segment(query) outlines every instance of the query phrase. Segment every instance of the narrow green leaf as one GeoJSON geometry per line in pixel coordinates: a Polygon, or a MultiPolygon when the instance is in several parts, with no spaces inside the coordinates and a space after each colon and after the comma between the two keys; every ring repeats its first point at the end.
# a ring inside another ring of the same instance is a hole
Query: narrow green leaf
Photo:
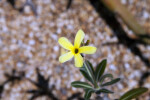
{"type": "MultiPolygon", "coordinates": [[[[92,64],[87,60],[86,59],[84,63],[86,63],[86,64],[89,68],[90,70],[91,68],[91,72],[94,73],[94,70],[92,64]]],[[[83,70],[87,71],[85,65],[82,65],[84,66],[79,69],[83,70]]]]}
{"type": "Polygon", "coordinates": [[[143,87],[139,87],[141,88],[137,88],[130,90],[127,92],[122,96],[121,96],[119,100],[130,100],[136,98],[144,93],[148,91],[148,89],[143,87]]]}
{"type": "Polygon", "coordinates": [[[99,81],[101,82],[99,83],[104,83],[102,82],[106,79],[104,78],[111,78],[111,81],[113,79],[113,75],[111,74],[106,74],[102,76],[99,81]]]}
{"type": "Polygon", "coordinates": [[[97,89],[96,94],[105,93],[112,93],[114,92],[107,89],[103,88],[103,89],[98,90],[97,89]]]}
{"type": "MultiPolygon", "coordinates": [[[[84,62],[87,66],[90,71],[91,74],[94,74],[94,70],[92,65],[88,60],[84,60],[86,61],[84,62]]],[[[87,70],[85,65],[84,64],[84,68],[87,70]]]]}
{"type": "Polygon", "coordinates": [[[84,91],[86,92],[85,93],[84,98],[85,100],[89,100],[93,92],[93,90],[92,89],[88,89],[84,91]]]}
{"type": "Polygon", "coordinates": [[[93,74],[94,74],[94,69],[92,64],[87,60],[86,60],[93,74]]]}
{"type": "Polygon", "coordinates": [[[105,70],[107,61],[105,58],[103,61],[102,61],[97,65],[95,75],[97,83],[98,82],[100,78],[103,74],[105,70]]]}
{"type": "Polygon", "coordinates": [[[94,72],[94,70],[92,64],[87,60],[85,60],[83,67],[85,67],[86,70],[88,74],[91,78],[93,82],[95,81],[94,72]]]}
{"type": "Polygon", "coordinates": [[[117,79],[114,79],[109,82],[107,82],[101,85],[102,86],[106,86],[114,84],[118,82],[119,80],[120,82],[120,78],[115,78],[117,79]]]}
{"type": "Polygon", "coordinates": [[[94,84],[94,83],[91,78],[88,74],[87,71],[80,69],[81,74],[89,81],[93,84],[94,84]]]}
{"type": "Polygon", "coordinates": [[[71,83],[71,86],[78,88],[91,89],[92,89],[92,86],[89,84],[85,82],[75,81],[71,83]]]}

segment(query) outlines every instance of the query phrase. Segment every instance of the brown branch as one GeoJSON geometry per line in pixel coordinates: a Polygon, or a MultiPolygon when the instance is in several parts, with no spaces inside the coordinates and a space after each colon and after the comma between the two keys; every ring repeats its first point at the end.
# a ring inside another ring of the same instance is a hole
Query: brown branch
{"type": "Polygon", "coordinates": [[[101,0],[105,5],[106,7],[121,17],[125,24],[133,31],[136,36],[138,36],[138,38],[140,38],[145,42],[149,44],[150,44],[150,36],[146,33],[149,33],[139,24],[137,22],[134,18],[133,16],[127,9],[124,5],[123,6],[119,0],[101,0]]]}

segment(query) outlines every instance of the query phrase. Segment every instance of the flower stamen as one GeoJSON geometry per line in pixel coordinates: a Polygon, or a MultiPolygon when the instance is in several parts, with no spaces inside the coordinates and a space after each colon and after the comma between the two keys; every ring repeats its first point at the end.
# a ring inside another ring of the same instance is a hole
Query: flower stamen
{"type": "Polygon", "coordinates": [[[76,55],[79,51],[76,47],[75,49],[75,53],[76,55]]]}

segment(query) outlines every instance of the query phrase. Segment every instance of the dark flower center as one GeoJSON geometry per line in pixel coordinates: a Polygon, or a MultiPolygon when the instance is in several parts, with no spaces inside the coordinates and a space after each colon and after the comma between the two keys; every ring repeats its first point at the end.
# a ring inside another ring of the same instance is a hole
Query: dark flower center
{"type": "Polygon", "coordinates": [[[75,49],[75,54],[76,54],[80,51],[78,49],[75,49]]]}

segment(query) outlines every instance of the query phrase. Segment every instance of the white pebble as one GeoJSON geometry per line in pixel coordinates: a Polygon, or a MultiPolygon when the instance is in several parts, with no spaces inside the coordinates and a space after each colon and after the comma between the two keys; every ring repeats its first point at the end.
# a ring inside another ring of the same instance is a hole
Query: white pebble
{"type": "Polygon", "coordinates": [[[58,34],[61,34],[62,31],[61,28],[58,28],[57,31],[58,34]]]}
{"type": "Polygon", "coordinates": [[[30,34],[29,32],[29,37],[32,38],[33,38],[34,35],[32,31],[30,34]]]}
{"type": "Polygon", "coordinates": [[[58,38],[57,35],[53,34],[50,36],[55,40],[57,41],[58,38]]]}
{"type": "Polygon", "coordinates": [[[128,83],[130,84],[129,87],[131,88],[135,87],[137,84],[137,82],[136,81],[132,81],[128,83]]]}
{"type": "Polygon", "coordinates": [[[41,46],[44,50],[45,48],[46,50],[47,46],[46,44],[42,44],[41,46]]]}
{"type": "Polygon", "coordinates": [[[75,28],[71,25],[67,25],[67,29],[72,30],[75,28]]]}
{"type": "Polygon", "coordinates": [[[0,38],[0,46],[1,46],[3,42],[0,38]]]}
{"type": "Polygon", "coordinates": [[[10,50],[12,50],[13,51],[17,49],[17,47],[14,43],[13,45],[10,45],[10,50]]]}
{"type": "Polygon", "coordinates": [[[16,43],[17,41],[17,40],[13,38],[12,40],[11,38],[11,43],[16,43]]]}
{"type": "Polygon", "coordinates": [[[127,4],[127,0],[121,0],[122,5],[123,4],[127,4]]]}
{"type": "Polygon", "coordinates": [[[61,81],[61,79],[57,79],[56,84],[57,87],[56,88],[58,91],[60,89],[61,81]]]}
{"type": "Polygon", "coordinates": [[[22,40],[18,40],[18,45],[20,46],[24,45],[23,44],[22,40]]]}
{"type": "Polygon", "coordinates": [[[130,74],[128,77],[129,79],[133,79],[134,78],[134,74],[130,74]]]}
{"type": "Polygon", "coordinates": [[[137,77],[140,77],[141,76],[141,72],[138,70],[135,71],[131,74],[133,74],[137,77]]]}
{"type": "Polygon", "coordinates": [[[35,40],[29,40],[28,44],[31,45],[35,45],[35,40]]]}
{"type": "Polygon", "coordinates": [[[17,62],[17,67],[19,68],[23,67],[23,64],[21,62],[17,62]]]}
{"type": "Polygon", "coordinates": [[[145,19],[149,18],[149,13],[146,11],[143,12],[143,16],[145,19]]]}
{"type": "Polygon", "coordinates": [[[9,31],[8,30],[7,26],[2,25],[4,26],[2,26],[2,31],[5,32],[9,31]]]}
{"type": "Polygon", "coordinates": [[[146,50],[150,50],[150,46],[145,47],[148,49],[146,50]]]}
{"type": "Polygon", "coordinates": [[[112,63],[109,67],[111,70],[116,71],[117,70],[116,67],[116,65],[115,67],[112,63]]]}
{"type": "Polygon", "coordinates": [[[25,6],[24,11],[25,13],[29,14],[31,10],[29,6],[25,6]]]}
{"type": "Polygon", "coordinates": [[[149,83],[145,83],[145,85],[144,86],[148,88],[150,88],[150,84],[149,83]]]}
{"type": "Polygon", "coordinates": [[[90,16],[88,20],[90,22],[92,22],[94,19],[94,17],[90,16]]]}
{"type": "Polygon", "coordinates": [[[130,69],[130,67],[129,63],[125,63],[125,65],[124,65],[127,71],[128,70],[130,69]]]}
{"type": "Polygon", "coordinates": [[[53,50],[57,52],[59,49],[59,47],[58,46],[54,46],[53,49],[53,50]]]}

